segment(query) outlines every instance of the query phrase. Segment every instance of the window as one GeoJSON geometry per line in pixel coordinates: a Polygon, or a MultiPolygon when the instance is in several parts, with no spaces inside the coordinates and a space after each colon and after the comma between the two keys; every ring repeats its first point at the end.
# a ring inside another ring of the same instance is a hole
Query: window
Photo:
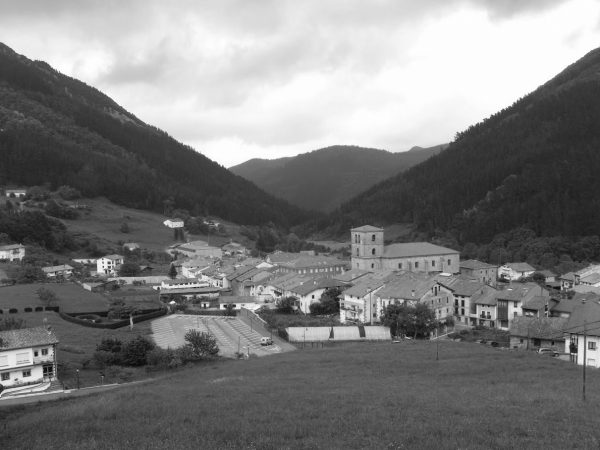
{"type": "Polygon", "coordinates": [[[451,265],[451,261],[449,258],[447,261],[447,265],[451,265]]]}
{"type": "Polygon", "coordinates": [[[431,262],[431,266],[434,267],[435,267],[435,260],[432,260],[431,262]]]}
{"type": "Polygon", "coordinates": [[[27,352],[23,353],[17,353],[16,356],[16,363],[19,364],[25,364],[30,363],[29,353],[27,352]]]}
{"type": "Polygon", "coordinates": [[[25,370],[22,371],[22,376],[23,378],[30,377],[31,375],[31,370],[29,369],[25,370]]]}
{"type": "Polygon", "coordinates": [[[38,357],[39,355],[39,353],[36,349],[34,352],[34,357],[38,357]]]}
{"type": "Polygon", "coordinates": [[[461,307],[464,307],[465,305],[465,304],[464,300],[461,300],[461,307]]]}
{"type": "Polygon", "coordinates": [[[375,242],[376,238],[376,236],[374,233],[372,236],[372,242],[375,242]]]}
{"type": "Polygon", "coordinates": [[[398,263],[398,269],[402,269],[402,263],[398,263]]]}
{"type": "Polygon", "coordinates": [[[415,268],[418,268],[419,266],[419,262],[415,262],[414,265],[415,268]]]}
{"type": "Polygon", "coordinates": [[[595,351],[596,349],[596,342],[592,341],[590,342],[588,342],[588,350],[590,350],[595,351]]]}
{"type": "Polygon", "coordinates": [[[0,375],[0,381],[5,381],[10,380],[10,374],[9,372],[5,372],[0,375]]]}
{"type": "Polygon", "coordinates": [[[359,250],[357,247],[356,252],[356,256],[359,256],[359,250]]]}
{"type": "Polygon", "coordinates": [[[376,250],[374,247],[372,250],[372,255],[375,255],[376,254],[376,250]]]}
{"type": "Polygon", "coordinates": [[[7,366],[8,366],[8,355],[3,355],[5,356],[0,356],[0,367],[7,366]]]}
{"type": "Polygon", "coordinates": [[[372,269],[374,269],[374,263],[372,263],[371,266],[372,269]]]}

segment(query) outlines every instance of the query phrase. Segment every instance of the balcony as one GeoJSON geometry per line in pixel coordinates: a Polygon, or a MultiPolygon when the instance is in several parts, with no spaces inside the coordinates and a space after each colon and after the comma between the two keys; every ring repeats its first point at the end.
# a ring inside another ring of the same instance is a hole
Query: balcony
{"type": "Polygon", "coordinates": [[[33,364],[52,363],[54,363],[54,360],[53,355],[41,355],[43,356],[33,357],[33,364]]]}

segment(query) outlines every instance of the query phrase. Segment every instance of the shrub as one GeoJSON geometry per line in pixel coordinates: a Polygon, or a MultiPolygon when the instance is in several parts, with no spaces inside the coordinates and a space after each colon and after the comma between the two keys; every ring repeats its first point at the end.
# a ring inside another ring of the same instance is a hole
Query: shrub
{"type": "Polygon", "coordinates": [[[175,368],[181,366],[183,362],[179,353],[177,350],[170,349],[163,349],[159,347],[155,347],[147,353],[146,357],[147,361],[147,364],[161,369],[170,369],[175,368]]]}
{"type": "Polygon", "coordinates": [[[147,364],[147,353],[151,350],[155,348],[155,344],[141,336],[139,336],[126,344],[122,350],[123,358],[123,362],[125,365],[136,366],[141,366],[147,364]]]}

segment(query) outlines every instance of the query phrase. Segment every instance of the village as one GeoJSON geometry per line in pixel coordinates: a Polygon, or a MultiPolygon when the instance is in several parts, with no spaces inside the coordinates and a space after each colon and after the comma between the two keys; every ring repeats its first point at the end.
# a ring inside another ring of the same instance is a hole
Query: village
{"type": "MultiPolygon", "coordinates": [[[[22,311],[4,297],[0,318],[9,318],[12,314],[57,311],[63,319],[82,326],[132,327],[142,321],[150,321],[154,343],[165,350],[185,345],[185,333],[191,329],[214,336],[224,357],[266,356],[304,346],[335,342],[376,341],[400,342],[410,338],[458,340],[470,330],[495,330],[506,333],[506,342],[486,342],[503,349],[535,351],[589,367],[600,367],[600,358],[596,356],[600,339],[600,265],[593,265],[577,272],[558,275],[546,270],[539,271],[525,262],[506,263],[499,266],[475,260],[461,260],[459,251],[425,242],[385,244],[385,229],[367,225],[350,229],[350,260],[309,250],[296,253],[276,251],[263,257],[251,257],[248,248],[231,241],[219,247],[200,240],[172,244],[165,250],[173,261],[167,274],[154,274],[151,267],[138,267],[135,276],[125,276],[122,269],[127,262],[126,253],[140,250],[139,243],[123,243],[123,254],[110,254],[97,258],[73,258],[73,264],[42,267],[48,284],[73,284],[83,291],[100,294],[118,289],[155,293],[155,308],[122,309],[110,324],[104,323],[106,314],[86,311],[62,312],[54,305],[24,307],[22,311]],[[435,324],[412,336],[385,318],[393,308],[421,305],[431,312],[435,324]],[[291,317],[315,317],[317,325],[276,327],[263,319],[264,311],[281,311],[285,308],[291,317]],[[83,266],[88,278],[78,279],[77,272],[83,266]]],[[[0,397],[30,394],[61,386],[56,352],[62,337],[47,326],[0,331],[0,397]]],[[[16,265],[26,256],[26,247],[20,244],[0,245],[0,260],[16,265]]],[[[185,236],[183,219],[171,218],[162,222],[177,238],[185,236]]],[[[219,223],[211,222],[207,226],[216,227],[219,223]]]]}

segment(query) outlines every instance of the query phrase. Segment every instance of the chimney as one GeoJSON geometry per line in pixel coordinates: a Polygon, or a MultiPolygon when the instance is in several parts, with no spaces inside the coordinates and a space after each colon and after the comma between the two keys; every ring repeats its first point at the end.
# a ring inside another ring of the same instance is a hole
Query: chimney
{"type": "Polygon", "coordinates": [[[412,297],[415,297],[415,291],[413,288],[411,292],[412,297]]]}

